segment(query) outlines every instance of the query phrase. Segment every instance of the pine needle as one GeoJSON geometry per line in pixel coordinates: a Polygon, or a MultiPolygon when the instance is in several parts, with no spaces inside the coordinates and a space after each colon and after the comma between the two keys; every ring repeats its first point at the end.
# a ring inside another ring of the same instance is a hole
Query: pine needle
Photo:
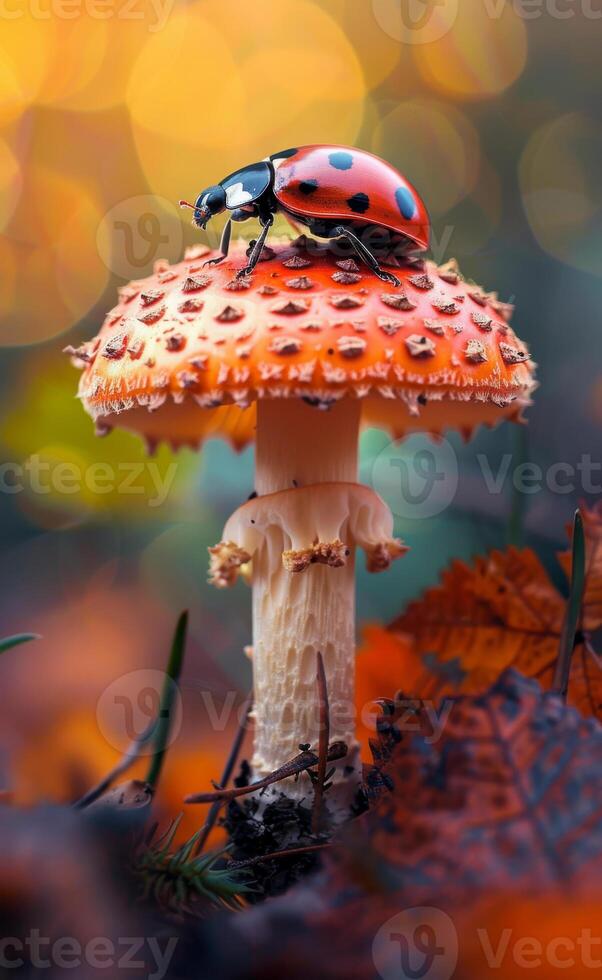
{"type": "Polygon", "coordinates": [[[241,908],[244,903],[243,895],[250,891],[241,874],[219,865],[227,850],[215,851],[195,856],[195,849],[202,831],[198,831],[173,852],[173,842],[182,817],[181,813],[173,822],[164,835],[139,851],[134,862],[134,873],[142,881],[144,898],[152,897],[163,909],[180,914],[199,914],[204,906],[234,910],[241,908]]]}

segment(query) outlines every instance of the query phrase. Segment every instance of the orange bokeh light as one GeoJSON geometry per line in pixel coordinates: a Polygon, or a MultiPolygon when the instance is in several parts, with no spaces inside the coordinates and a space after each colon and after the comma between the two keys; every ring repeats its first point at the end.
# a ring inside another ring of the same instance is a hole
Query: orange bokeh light
{"type": "Polygon", "coordinates": [[[453,25],[437,39],[430,43],[412,45],[412,52],[423,78],[429,85],[451,98],[470,99],[489,98],[507,89],[522,74],[527,58],[527,33],[524,20],[511,4],[459,3],[453,25]]]}
{"type": "Polygon", "coordinates": [[[0,345],[23,345],[47,340],[66,330],[86,312],[101,295],[108,280],[108,273],[96,250],[96,231],[101,219],[101,205],[85,188],[42,165],[35,164],[28,168],[25,177],[23,193],[9,229],[16,263],[18,306],[0,326],[0,345]]]}
{"type": "Polygon", "coordinates": [[[295,143],[353,143],[361,126],[365,85],[359,60],[342,30],[328,14],[306,0],[281,0],[278,6],[263,0],[253,5],[253,18],[263,23],[261,48],[249,45],[248,29],[236,0],[212,0],[175,11],[163,31],[149,37],[133,67],[127,97],[138,153],[152,191],[173,200],[195,192],[248,162],[295,143]]]}

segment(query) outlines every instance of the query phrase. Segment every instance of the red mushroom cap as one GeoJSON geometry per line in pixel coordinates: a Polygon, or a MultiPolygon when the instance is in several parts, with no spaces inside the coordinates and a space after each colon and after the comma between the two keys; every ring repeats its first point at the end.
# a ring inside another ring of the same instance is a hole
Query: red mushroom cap
{"type": "Polygon", "coordinates": [[[203,262],[217,254],[202,246],[189,249],[181,263],[156,262],[154,275],[121,288],[117,306],[109,312],[96,339],[71,352],[83,370],[79,392],[86,410],[98,421],[102,432],[116,425],[142,434],[148,441],[197,446],[207,437],[223,435],[239,447],[254,439],[254,403],[257,399],[301,398],[322,408],[345,397],[362,399],[364,422],[386,428],[396,437],[415,430],[437,434],[451,428],[469,434],[480,422],[490,426],[505,418],[519,419],[534,386],[534,363],[508,324],[512,308],[477,286],[464,282],[453,260],[440,268],[432,261],[412,259],[395,265],[400,287],[386,285],[351,257],[343,258],[303,236],[295,242],[278,241],[264,251],[264,259],[248,279],[235,278],[245,259],[245,243],[234,244],[230,258],[218,266],[204,267],[203,262]]]}

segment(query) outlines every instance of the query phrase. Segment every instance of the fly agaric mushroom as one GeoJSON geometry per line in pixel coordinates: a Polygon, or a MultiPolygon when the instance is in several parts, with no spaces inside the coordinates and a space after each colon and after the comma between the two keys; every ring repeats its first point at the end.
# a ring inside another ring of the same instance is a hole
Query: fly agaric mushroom
{"type": "MultiPolygon", "coordinates": [[[[295,242],[276,242],[250,279],[234,278],[245,257],[242,242],[221,265],[204,269],[202,261],[215,255],[201,246],[188,250],[182,264],[157,263],[153,276],[122,288],[118,305],[109,313],[96,339],[71,353],[83,369],[79,395],[104,434],[116,424],[142,435],[152,447],[158,441],[197,447],[206,437],[222,434],[240,448],[256,436],[256,496],[239,508],[226,523],[222,541],[210,550],[211,579],[218,587],[233,584],[241,567],[251,562],[255,739],[253,766],[258,779],[296,755],[300,741],[318,745],[319,717],[315,679],[317,651],[323,655],[329,693],[331,738],[347,742],[349,754],[338,767],[329,799],[353,794],[359,782],[359,763],[354,731],[354,558],[357,545],[365,550],[370,571],[381,571],[406,550],[393,535],[393,519],[386,505],[373,491],[356,483],[359,423],[385,427],[395,438],[416,431],[436,435],[452,427],[467,436],[481,423],[491,427],[502,419],[519,419],[533,387],[533,363],[508,324],[512,308],[493,295],[463,281],[454,260],[441,267],[424,260],[393,261],[402,286],[389,288],[354,262],[302,236],[295,242]]],[[[278,787],[293,796],[307,796],[310,784],[305,773],[298,782],[278,787]]]]}

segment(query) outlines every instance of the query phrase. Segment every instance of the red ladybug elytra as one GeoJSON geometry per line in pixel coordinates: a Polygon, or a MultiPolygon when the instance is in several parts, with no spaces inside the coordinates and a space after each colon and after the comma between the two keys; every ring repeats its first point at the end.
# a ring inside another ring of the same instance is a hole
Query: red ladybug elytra
{"type": "Polygon", "coordinates": [[[381,268],[371,248],[384,247],[404,250],[427,249],[429,242],[429,218],[423,202],[411,184],[389,164],[368,152],[350,147],[315,145],[284,150],[234,172],[199,195],[194,205],[182,200],[179,205],[194,209],[193,223],[204,229],[211,218],[227,209],[232,212],[225,226],[220,243],[221,257],[209,260],[209,265],[220,262],[227,257],[231,233],[231,222],[256,217],[262,226],[261,234],[250,249],[248,265],[236,274],[240,277],[249,275],[257,265],[276,212],[282,212],[294,226],[304,225],[316,236],[328,239],[346,239],[358,255],[380,279],[399,285],[397,277],[381,268]]]}

